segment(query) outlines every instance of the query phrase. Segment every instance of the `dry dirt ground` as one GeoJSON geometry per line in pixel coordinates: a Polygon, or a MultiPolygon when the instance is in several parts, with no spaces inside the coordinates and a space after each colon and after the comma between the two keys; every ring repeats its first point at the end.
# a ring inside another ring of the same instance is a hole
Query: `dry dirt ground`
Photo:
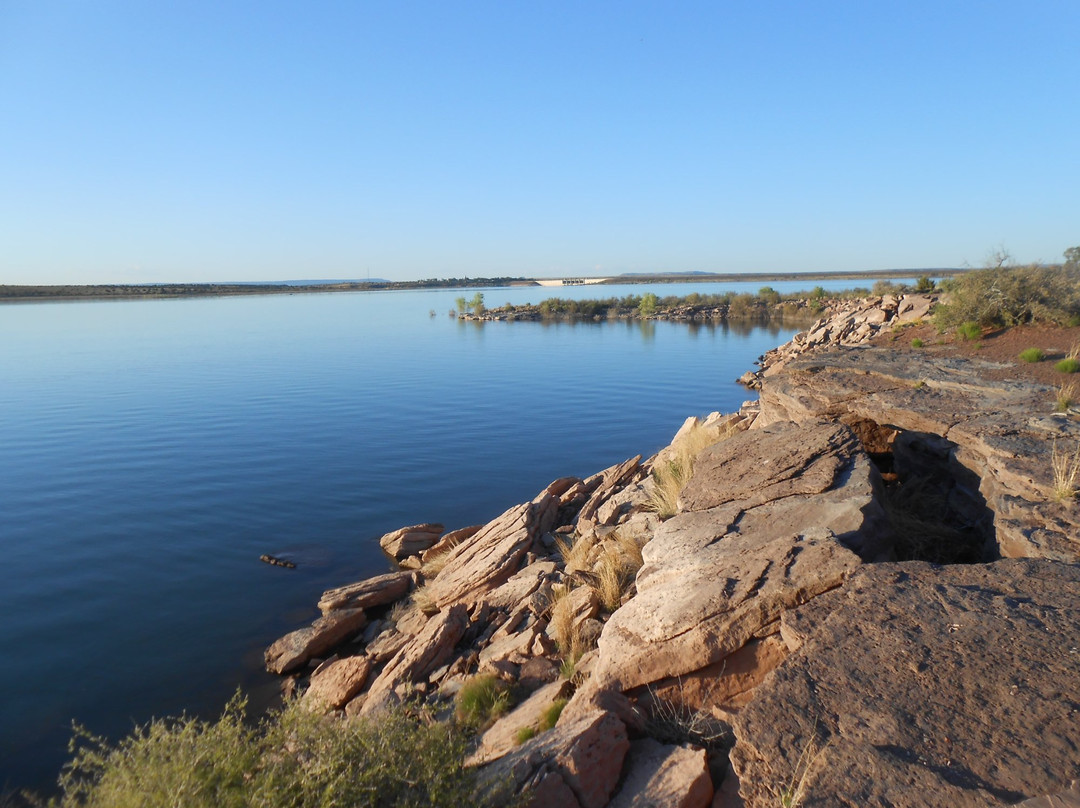
{"type": "Polygon", "coordinates": [[[1070,384],[1078,388],[1076,397],[1080,398],[1080,374],[1064,374],[1055,370],[1054,365],[1072,352],[1080,351],[1080,327],[1067,328],[1038,325],[1028,325],[994,331],[986,331],[979,340],[964,340],[954,333],[940,334],[931,323],[923,323],[906,327],[896,332],[883,333],[874,339],[872,343],[883,345],[910,344],[913,339],[922,339],[924,346],[918,349],[927,353],[954,356],[977,357],[1004,366],[986,373],[988,379],[1026,380],[1056,388],[1070,384]],[[1043,361],[1035,363],[1024,362],[1018,356],[1023,350],[1034,347],[1041,348],[1047,356],[1043,361]]]}

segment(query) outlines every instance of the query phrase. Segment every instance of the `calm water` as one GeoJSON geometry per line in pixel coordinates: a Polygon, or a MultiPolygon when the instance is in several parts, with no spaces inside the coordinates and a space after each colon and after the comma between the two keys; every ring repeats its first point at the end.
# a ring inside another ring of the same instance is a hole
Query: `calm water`
{"type": "MultiPolygon", "coordinates": [[[[277,680],[261,671],[262,648],[278,636],[312,619],[322,589],[386,570],[376,538],[403,524],[439,520],[451,528],[488,520],[562,475],[586,475],[638,453],[648,455],[665,444],[686,415],[735,410],[749,394],[733,382],[759,354],[790,337],[792,330],[691,327],[684,324],[610,324],[460,323],[446,316],[460,290],[121,302],[50,303],[0,306],[0,648],[0,785],[48,787],[63,759],[73,719],[99,734],[118,735],[154,715],[217,712],[238,685],[256,694],[273,692],[277,680]],[[262,552],[289,557],[299,566],[291,571],[259,563],[262,552]]],[[[745,289],[704,285],[484,290],[488,306],[537,301],[558,293],[578,297],[745,289]]]]}

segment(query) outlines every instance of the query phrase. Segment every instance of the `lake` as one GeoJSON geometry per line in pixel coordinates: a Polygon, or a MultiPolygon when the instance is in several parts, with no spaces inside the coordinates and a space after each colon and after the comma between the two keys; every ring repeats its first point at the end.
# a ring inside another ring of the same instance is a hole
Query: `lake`
{"type": "MultiPolygon", "coordinates": [[[[456,297],[476,290],[442,290],[0,305],[0,565],[0,643],[6,658],[0,676],[0,786],[49,788],[65,755],[73,720],[102,735],[117,736],[151,717],[189,712],[214,716],[239,685],[264,704],[279,684],[262,670],[262,649],[275,638],[312,620],[322,590],[388,569],[376,538],[402,525],[437,520],[450,529],[485,521],[534,495],[555,477],[590,474],[636,454],[649,455],[666,444],[687,415],[736,410],[750,394],[733,382],[760,354],[791,337],[793,329],[698,326],[676,323],[467,323],[448,316],[456,297]],[[259,563],[263,552],[295,560],[295,571],[259,563]]],[[[483,289],[488,307],[560,296],[578,297],[755,291],[760,284],[483,289]]],[[[820,284],[836,290],[851,281],[820,284]]]]}

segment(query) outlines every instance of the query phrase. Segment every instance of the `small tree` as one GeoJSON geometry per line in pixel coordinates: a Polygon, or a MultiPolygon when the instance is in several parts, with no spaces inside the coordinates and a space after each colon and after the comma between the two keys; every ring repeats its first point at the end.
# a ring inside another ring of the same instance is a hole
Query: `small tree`
{"type": "Polygon", "coordinates": [[[641,297],[638,307],[638,313],[643,318],[648,318],[652,316],[656,313],[658,298],[654,293],[646,292],[641,297]]]}
{"type": "Polygon", "coordinates": [[[770,286],[765,286],[759,289],[758,295],[762,300],[768,304],[773,305],[780,303],[781,299],[781,294],[770,286]]]}
{"type": "Polygon", "coordinates": [[[916,282],[915,289],[916,292],[924,293],[933,292],[936,287],[936,282],[927,275],[923,275],[918,278],[916,282]]]}
{"type": "Polygon", "coordinates": [[[477,292],[468,304],[475,315],[481,315],[486,311],[484,303],[484,296],[482,292],[477,292]]]}
{"type": "Polygon", "coordinates": [[[460,296],[455,299],[455,303],[457,310],[458,314],[464,314],[468,308],[468,304],[464,296],[460,296]]]}

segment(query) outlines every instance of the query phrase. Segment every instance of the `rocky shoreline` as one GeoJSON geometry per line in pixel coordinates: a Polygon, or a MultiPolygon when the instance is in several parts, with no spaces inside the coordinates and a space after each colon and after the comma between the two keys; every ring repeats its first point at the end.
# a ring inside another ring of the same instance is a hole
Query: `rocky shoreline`
{"type": "Polygon", "coordinates": [[[448,715],[456,694],[482,674],[502,684],[515,703],[480,735],[470,760],[488,789],[511,787],[533,806],[891,806],[1080,805],[1080,621],[1080,523],[1075,500],[1056,489],[1053,465],[1059,446],[1080,446],[1080,423],[1073,413],[1052,413],[1052,392],[1034,384],[989,380],[988,362],[920,353],[874,339],[926,316],[934,298],[914,295],[845,302],[792,341],[761,358],[761,370],[743,379],[760,394],[736,413],[688,420],[667,448],[650,459],[631,458],[585,479],[561,478],[489,523],[450,531],[435,523],[404,527],[380,540],[396,571],[324,592],[319,620],[276,641],[265,661],[311,709],[344,717],[375,714],[405,699],[421,699],[448,715]],[[683,466],[674,503],[664,506],[661,488],[683,466]]]}

